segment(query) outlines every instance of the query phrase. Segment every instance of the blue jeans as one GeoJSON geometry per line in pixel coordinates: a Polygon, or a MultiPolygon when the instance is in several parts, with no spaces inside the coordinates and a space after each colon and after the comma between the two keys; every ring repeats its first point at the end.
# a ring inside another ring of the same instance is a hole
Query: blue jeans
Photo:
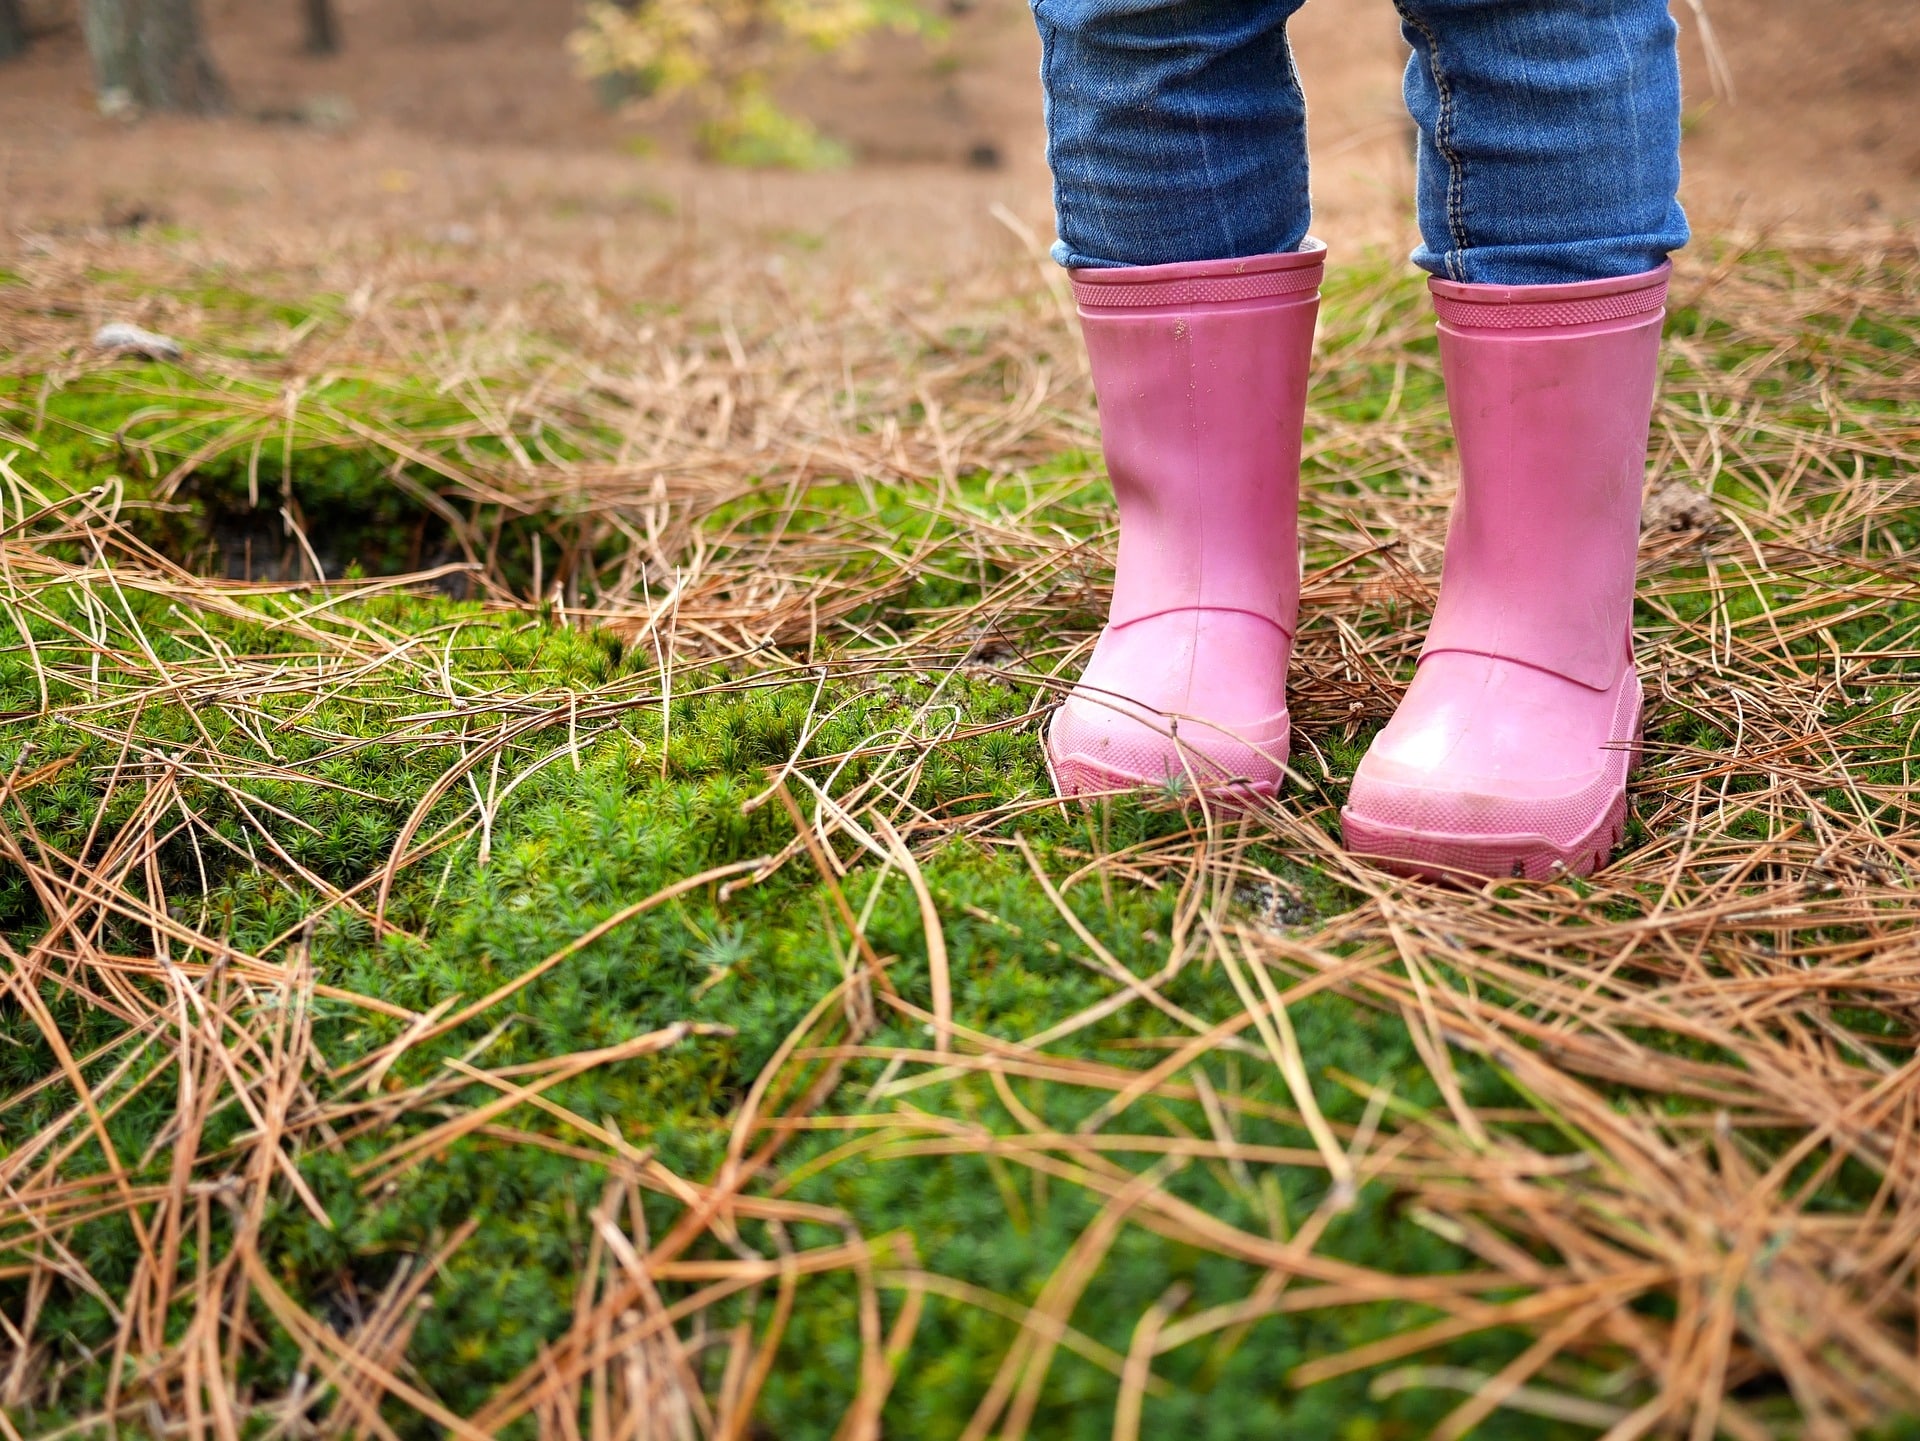
{"type": "MultiPolygon", "coordinates": [[[[1524,285],[1612,278],[1653,270],[1689,236],[1678,200],[1680,99],[1675,26],[1664,0],[1394,0],[1411,48],[1404,95],[1418,129],[1417,208],[1423,242],[1412,258],[1432,273],[1464,282],[1524,285]]],[[[1049,159],[1054,174],[1059,262],[1071,266],[1142,265],[1230,258],[1296,249],[1308,230],[1310,215],[1304,103],[1286,38],[1286,23],[1304,0],[1031,0],[1042,39],[1049,159]]]]}

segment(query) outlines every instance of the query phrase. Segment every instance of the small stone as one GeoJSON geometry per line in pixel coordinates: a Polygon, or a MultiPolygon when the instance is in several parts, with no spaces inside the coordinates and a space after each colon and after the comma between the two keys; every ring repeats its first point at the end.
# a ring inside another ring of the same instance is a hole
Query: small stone
{"type": "Polygon", "coordinates": [[[1711,495],[1676,479],[1663,484],[1647,497],[1642,514],[1642,530],[1651,533],[1666,531],[1682,532],[1710,530],[1718,518],[1711,495]]]}
{"type": "Polygon", "coordinates": [[[106,119],[128,122],[138,119],[139,107],[130,90],[124,87],[108,86],[97,93],[96,102],[100,115],[106,119]]]}
{"type": "Polygon", "coordinates": [[[1235,888],[1234,900],[1247,909],[1256,924],[1266,930],[1279,930],[1309,922],[1315,918],[1315,910],[1298,889],[1273,878],[1235,888]]]}
{"type": "Polygon", "coordinates": [[[114,322],[101,327],[93,336],[93,345],[98,349],[133,355],[152,360],[177,361],[183,356],[180,343],[169,337],[124,322],[114,322]]]}

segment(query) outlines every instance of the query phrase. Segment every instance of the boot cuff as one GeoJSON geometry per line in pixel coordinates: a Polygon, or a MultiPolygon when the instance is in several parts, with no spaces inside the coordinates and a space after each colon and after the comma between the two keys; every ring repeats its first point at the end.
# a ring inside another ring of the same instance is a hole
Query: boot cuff
{"type": "Polygon", "coordinates": [[[1531,286],[1512,286],[1460,283],[1432,276],[1429,286],[1439,320],[1457,329],[1511,329],[1572,326],[1651,315],[1664,309],[1672,266],[1669,262],[1654,270],[1624,277],[1574,283],[1531,286]]]}
{"type": "Polygon", "coordinates": [[[1069,271],[1077,303],[1083,309],[1105,309],[1240,301],[1315,291],[1320,283],[1326,250],[1324,243],[1309,236],[1297,251],[1247,257],[1138,267],[1080,268],[1069,271]]]}

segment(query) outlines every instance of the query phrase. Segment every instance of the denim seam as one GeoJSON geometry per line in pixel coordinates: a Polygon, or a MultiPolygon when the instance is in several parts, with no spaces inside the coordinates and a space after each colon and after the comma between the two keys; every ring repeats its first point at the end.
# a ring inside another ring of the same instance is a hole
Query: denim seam
{"type": "Polygon", "coordinates": [[[1465,165],[1464,158],[1453,143],[1456,108],[1453,90],[1441,62],[1437,35],[1427,22],[1413,14],[1406,5],[1396,0],[1396,6],[1404,20],[1418,30],[1428,45],[1429,69],[1439,96],[1440,107],[1432,138],[1433,146],[1448,166],[1447,221],[1451,249],[1445,260],[1449,279],[1466,283],[1465,254],[1468,245],[1464,209],[1465,165]]]}

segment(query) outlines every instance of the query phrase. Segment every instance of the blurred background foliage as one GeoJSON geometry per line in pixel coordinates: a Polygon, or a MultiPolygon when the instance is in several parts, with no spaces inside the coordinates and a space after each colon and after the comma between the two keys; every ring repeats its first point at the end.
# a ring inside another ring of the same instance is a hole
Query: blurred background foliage
{"type": "MultiPolygon", "coordinates": [[[[584,0],[567,45],[578,73],[607,107],[651,119],[676,106],[691,121],[702,157],[727,164],[812,170],[842,166],[853,158],[848,147],[775,97],[775,82],[813,64],[858,62],[867,39],[879,33],[937,38],[946,31],[942,20],[914,0],[584,0]]],[[[130,120],[149,112],[220,116],[232,108],[232,93],[207,37],[223,16],[205,17],[203,0],[70,0],[65,4],[0,0],[0,62],[27,52],[37,28],[76,23],[85,39],[98,109],[107,117],[130,120]]],[[[322,57],[354,50],[351,21],[344,25],[336,0],[286,0],[289,14],[301,28],[305,53],[322,57]]]]}
{"type": "Polygon", "coordinates": [[[807,59],[849,54],[877,31],[931,35],[941,28],[932,15],[911,0],[639,0],[638,4],[603,1],[590,4],[570,46],[584,74],[603,83],[603,93],[638,107],[658,107],[688,97],[700,113],[702,147],[708,157],[726,163],[815,169],[846,163],[849,153],[810,121],[783,108],[772,96],[769,84],[778,73],[807,59]]]}

